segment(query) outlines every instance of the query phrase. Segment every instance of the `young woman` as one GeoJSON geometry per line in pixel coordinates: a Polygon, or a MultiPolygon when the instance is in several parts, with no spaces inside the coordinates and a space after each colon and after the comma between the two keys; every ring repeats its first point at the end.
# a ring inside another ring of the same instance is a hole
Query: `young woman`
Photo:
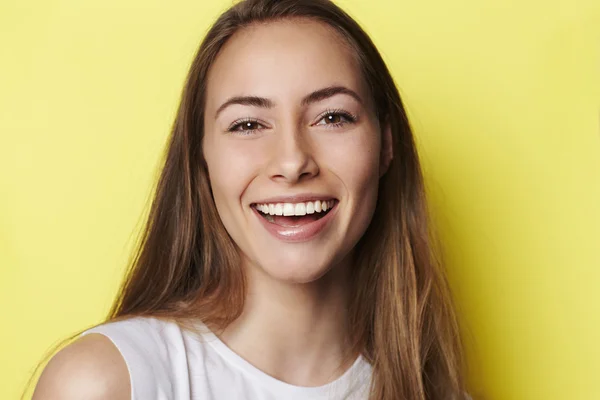
{"type": "Polygon", "coordinates": [[[146,229],[126,280],[106,322],[91,329],[51,358],[37,385],[33,399],[158,399],[334,399],[411,400],[464,398],[462,351],[450,294],[438,257],[428,216],[422,175],[412,134],[396,86],[378,51],[361,27],[332,2],[325,0],[249,0],[238,3],[219,17],[203,41],[189,71],[146,229]]]}

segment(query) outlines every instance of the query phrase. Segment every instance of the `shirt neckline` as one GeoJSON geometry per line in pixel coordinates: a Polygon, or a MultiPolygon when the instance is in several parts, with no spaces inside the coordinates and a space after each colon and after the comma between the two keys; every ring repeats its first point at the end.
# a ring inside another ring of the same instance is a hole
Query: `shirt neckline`
{"type": "Polygon", "coordinates": [[[340,395],[344,395],[353,390],[360,389],[371,375],[371,366],[362,354],[357,357],[353,363],[341,376],[330,382],[320,386],[300,386],[291,384],[280,380],[259,369],[234,351],[228,346],[218,337],[203,323],[199,322],[197,325],[205,342],[211,346],[226,362],[248,375],[265,387],[279,395],[327,396],[333,393],[340,395]]]}

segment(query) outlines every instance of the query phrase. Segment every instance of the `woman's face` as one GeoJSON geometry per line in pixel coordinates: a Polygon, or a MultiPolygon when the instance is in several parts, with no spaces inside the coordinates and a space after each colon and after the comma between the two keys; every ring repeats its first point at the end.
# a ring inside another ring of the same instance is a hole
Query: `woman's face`
{"type": "Polygon", "coordinates": [[[376,203],[379,179],[387,164],[380,155],[382,134],[370,104],[369,94],[351,52],[336,32],[324,24],[308,20],[294,20],[252,26],[237,32],[224,46],[209,71],[204,126],[203,149],[216,206],[223,224],[241,251],[245,267],[255,268],[280,281],[303,283],[317,280],[348,255],[365,231],[372,218],[376,203]]]}

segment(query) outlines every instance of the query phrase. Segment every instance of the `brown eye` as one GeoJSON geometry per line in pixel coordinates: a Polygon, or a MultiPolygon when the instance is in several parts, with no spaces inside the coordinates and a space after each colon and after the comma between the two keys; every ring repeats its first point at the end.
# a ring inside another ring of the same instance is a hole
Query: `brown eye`
{"type": "Polygon", "coordinates": [[[339,123],[341,120],[341,115],[337,114],[330,114],[326,116],[325,115],[325,120],[331,123],[339,123]]]}
{"type": "Polygon", "coordinates": [[[237,125],[236,125],[234,130],[239,130],[240,126],[242,128],[241,130],[253,130],[258,129],[259,124],[257,122],[253,121],[249,121],[241,123],[237,125]]]}
{"type": "Polygon", "coordinates": [[[339,127],[346,124],[355,122],[356,118],[349,114],[345,112],[337,111],[330,111],[323,115],[317,124],[318,125],[327,125],[327,127],[339,127]],[[325,121],[324,123],[321,121],[325,121]]]}
{"type": "Polygon", "coordinates": [[[242,134],[249,134],[259,130],[262,125],[258,122],[254,120],[247,120],[236,123],[227,130],[230,132],[234,132],[242,134]]]}

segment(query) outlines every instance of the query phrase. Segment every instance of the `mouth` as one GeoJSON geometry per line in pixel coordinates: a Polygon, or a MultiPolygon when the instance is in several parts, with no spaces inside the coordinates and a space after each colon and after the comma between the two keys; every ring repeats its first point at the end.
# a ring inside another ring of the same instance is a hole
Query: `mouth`
{"type": "Polygon", "coordinates": [[[300,227],[313,223],[325,217],[337,205],[338,200],[333,199],[331,200],[322,200],[294,203],[255,203],[250,206],[257,211],[258,215],[269,223],[283,227],[287,227],[291,228],[300,227]]]}

